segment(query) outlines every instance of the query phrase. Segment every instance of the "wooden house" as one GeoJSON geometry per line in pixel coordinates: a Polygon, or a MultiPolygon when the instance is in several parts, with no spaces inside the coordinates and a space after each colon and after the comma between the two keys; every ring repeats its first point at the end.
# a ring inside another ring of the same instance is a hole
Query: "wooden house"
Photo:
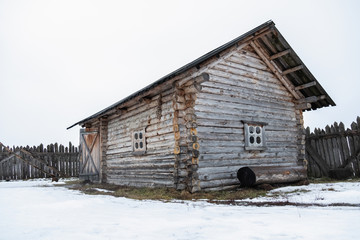
{"type": "Polygon", "coordinates": [[[85,179],[123,185],[146,187],[169,187],[192,192],[224,189],[261,183],[293,182],[307,178],[304,165],[305,151],[305,133],[303,127],[303,111],[336,105],[277,29],[271,20],[208,53],[116,103],[70,126],[80,125],[84,128],[80,132],[82,156],[80,176],[85,179]]]}

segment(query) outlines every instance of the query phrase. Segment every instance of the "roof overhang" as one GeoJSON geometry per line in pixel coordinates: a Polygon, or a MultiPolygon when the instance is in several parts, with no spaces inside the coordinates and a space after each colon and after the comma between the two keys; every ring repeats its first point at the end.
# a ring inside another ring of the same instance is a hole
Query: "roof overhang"
{"type": "Polygon", "coordinates": [[[240,44],[249,43],[271,70],[295,98],[300,109],[305,110],[313,110],[324,107],[331,106],[335,106],[334,102],[322,87],[277,29],[274,22],[269,21],[211,51],[197,59],[174,71],[142,89],[104,109],[66,128],[69,129],[77,125],[82,125],[86,123],[105,116],[118,107],[131,100],[142,95],[148,91],[180,75],[193,68],[199,68],[200,65],[211,58],[218,55],[225,50],[240,44]]]}

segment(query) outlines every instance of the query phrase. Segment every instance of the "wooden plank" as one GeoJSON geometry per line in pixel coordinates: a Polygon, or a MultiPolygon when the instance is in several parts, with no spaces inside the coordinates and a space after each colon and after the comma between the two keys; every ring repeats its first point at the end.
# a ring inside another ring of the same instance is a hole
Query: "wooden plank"
{"type": "MultiPolygon", "coordinates": [[[[332,148],[334,156],[334,168],[339,168],[337,167],[341,166],[341,152],[340,148],[341,146],[338,141],[337,137],[333,137],[335,138],[332,138],[332,148]]],[[[330,132],[333,133],[337,132],[334,125],[332,125],[330,129],[330,132]]]]}
{"type": "Polygon", "coordinates": [[[273,60],[288,54],[291,52],[291,49],[286,49],[288,50],[285,50],[281,52],[279,52],[270,56],[269,59],[269,60],[273,60]]]}
{"type": "MultiPolygon", "coordinates": [[[[51,174],[47,171],[44,170],[42,166],[41,168],[42,164],[40,167],[35,165],[32,161],[35,159],[30,153],[24,150],[22,150],[20,151],[26,154],[30,154],[32,156],[31,161],[27,160],[18,154],[13,152],[9,149],[6,147],[0,142],[0,146],[1,144],[9,153],[13,155],[17,158],[23,161],[28,164],[33,166],[35,168],[39,169],[42,173],[46,174],[46,173],[50,175],[55,177],[55,175],[51,174]]],[[[63,175],[59,172],[56,172],[61,176],[63,175]]],[[[36,159],[37,161],[42,162],[41,160],[37,159],[36,159]]]]}
{"type": "Polygon", "coordinates": [[[314,161],[315,161],[320,168],[322,172],[323,176],[328,176],[329,168],[326,162],[316,151],[311,145],[307,145],[306,148],[306,150],[314,161]]]}
{"type": "MultiPolygon", "coordinates": [[[[329,154],[329,163],[330,169],[334,169],[336,167],[335,162],[335,155],[333,149],[332,138],[331,140],[330,138],[325,140],[326,142],[327,150],[329,154]]],[[[325,128],[325,132],[326,134],[330,134],[331,132],[331,128],[328,124],[325,128]]]]}
{"type": "Polygon", "coordinates": [[[339,129],[338,132],[341,133],[340,138],[342,149],[342,162],[343,166],[345,164],[345,160],[349,158],[350,154],[350,151],[347,138],[343,133],[345,133],[345,127],[343,123],[341,121],[338,128],[339,129]]]}
{"type": "Polygon", "coordinates": [[[326,95],[321,95],[319,96],[313,96],[305,98],[299,99],[296,101],[299,103],[311,103],[316,102],[320,100],[326,99],[326,95]]]}
{"type": "Polygon", "coordinates": [[[282,75],[284,76],[296,71],[298,71],[302,69],[303,69],[304,66],[303,65],[299,65],[299,66],[294,67],[281,72],[281,76],[282,75]]]}
{"type": "MultiPolygon", "coordinates": [[[[310,160],[311,158],[311,162],[310,163],[312,164],[313,176],[314,177],[318,178],[323,177],[323,174],[320,167],[316,162],[310,155],[309,158],[310,160]]],[[[316,150],[319,155],[323,158],[324,154],[322,146],[319,141],[312,139],[307,139],[307,142],[310,142],[310,145],[316,150]]],[[[307,146],[306,144],[305,148],[306,150],[306,146],[307,146]]]]}
{"type": "Polygon", "coordinates": [[[296,85],[295,90],[299,90],[307,88],[314,86],[318,85],[317,84],[317,82],[315,81],[313,81],[311,82],[297,86],[296,85]]]}
{"type": "MultiPolygon", "coordinates": [[[[360,157],[359,158],[360,150],[360,137],[358,136],[354,136],[353,139],[354,149],[354,153],[352,156],[355,160],[354,159],[353,164],[354,172],[356,176],[360,176],[360,165],[359,161],[360,157]]],[[[351,129],[354,131],[360,131],[360,119],[358,116],[357,118],[357,122],[353,122],[351,125],[351,129]]]]}

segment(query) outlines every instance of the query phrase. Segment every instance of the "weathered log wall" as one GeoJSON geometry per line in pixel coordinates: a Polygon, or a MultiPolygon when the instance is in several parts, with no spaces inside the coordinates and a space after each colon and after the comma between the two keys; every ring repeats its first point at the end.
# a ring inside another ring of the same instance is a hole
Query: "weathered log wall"
{"type": "Polygon", "coordinates": [[[173,150],[174,146],[173,119],[174,112],[172,107],[173,89],[171,88],[164,89],[162,93],[151,97],[145,98],[140,101],[135,102],[131,105],[108,118],[106,154],[106,176],[107,182],[122,185],[145,187],[153,187],[157,186],[168,187],[174,187],[174,159],[173,150]],[[132,132],[141,130],[145,129],[146,149],[146,153],[138,155],[133,151],[132,140],[132,132]]]}
{"type": "Polygon", "coordinates": [[[302,121],[301,110],[296,110],[293,97],[258,56],[251,47],[247,46],[231,53],[222,60],[212,66],[206,71],[210,76],[210,80],[202,83],[202,88],[196,99],[195,110],[198,137],[200,145],[199,154],[199,167],[197,171],[199,177],[201,189],[209,190],[229,188],[238,186],[239,182],[236,176],[237,170],[242,167],[258,166],[279,168],[290,168],[298,166],[298,161],[304,156],[304,150],[301,131],[302,121]],[[254,121],[267,123],[266,128],[266,135],[267,149],[263,151],[245,151],[244,146],[244,126],[242,121],[254,121]]]}
{"type": "MultiPolygon", "coordinates": [[[[103,133],[101,138],[102,166],[103,181],[120,185],[143,186],[159,186],[174,187],[178,189],[187,189],[192,192],[200,190],[212,190],[238,187],[237,171],[242,167],[264,168],[268,169],[275,168],[280,174],[278,179],[274,179],[274,173],[268,182],[287,181],[287,170],[302,168],[304,156],[304,136],[302,112],[296,107],[294,98],[251,47],[245,44],[230,49],[217,58],[211,59],[199,67],[199,71],[191,71],[169,85],[164,84],[147,96],[135,98],[126,103],[126,106],[119,106],[117,112],[109,115],[105,119],[93,123],[91,127],[101,128],[103,133]],[[260,122],[266,123],[266,150],[258,151],[245,150],[244,126],[243,121],[260,122]],[[145,129],[146,145],[146,153],[136,154],[133,150],[132,132],[145,129]]],[[[288,180],[306,178],[302,171],[296,171],[288,180]]],[[[263,176],[262,181],[268,181],[263,176]]]]}
{"type": "MultiPolygon", "coordinates": [[[[79,173],[79,154],[78,147],[73,146],[70,142],[68,147],[54,143],[56,144],[51,144],[46,147],[42,145],[30,147],[29,146],[23,147],[15,147],[9,148],[12,152],[19,153],[20,148],[27,151],[31,153],[32,156],[45,162],[49,166],[55,168],[63,174],[69,177],[77,177],[79,173]]],[[[0,147],[0,180],[11,179],[19,179],[42,178],[50,177],[51,176],[21,160],[11,155],[2,147],[0,147]]],[[[37,165],[42,169],[44,170],[44,165],[37,165]]]]}
{"type": "Polygon", "coordinates": [[[182,84],[180,84],[181,80],[175,84],[175,90],[173,100],[174,115],[173,124],[175,143],[174,149],[175,159],[175,166],[174,181],[176,189],[186,189],[191,192],[193,192],[201,190],[200,185],[199,177],[197,172],[199,167],[199,153],[200,145],[198,141],[197,130],[196,116],[194,108],[198,92],[201,91],[201,82],[208,80],[208,74],[205,73],[197,77],[193,78],[182,84]]]}

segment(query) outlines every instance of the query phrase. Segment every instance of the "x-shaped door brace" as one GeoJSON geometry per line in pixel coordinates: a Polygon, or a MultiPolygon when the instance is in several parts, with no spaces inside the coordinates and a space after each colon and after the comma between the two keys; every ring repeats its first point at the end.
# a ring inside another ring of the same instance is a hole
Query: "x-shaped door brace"
{"type": "MultiPolygon", "coordinates": [[[[86,134],[81,134],[82,139],[84,143],[86,151],[88,154],[87,153],[86,158],[81,170],[81,174],[84,170],[86,165],[90,158],[91,161],[90,161],[94,167],[97,174],[99,174],[97,167],[96,167],[93,159],[91,155],[91,153],[94,147],[96,140],[98,136],[98,133],[96,132],[90,132],[92,133],[96,133],[96,135],[91,145],[90,150],[86,143],[86,141],[84,135],[86,134]]],[[[88,134],[90,133],[89,131],[88,134]]]]}

